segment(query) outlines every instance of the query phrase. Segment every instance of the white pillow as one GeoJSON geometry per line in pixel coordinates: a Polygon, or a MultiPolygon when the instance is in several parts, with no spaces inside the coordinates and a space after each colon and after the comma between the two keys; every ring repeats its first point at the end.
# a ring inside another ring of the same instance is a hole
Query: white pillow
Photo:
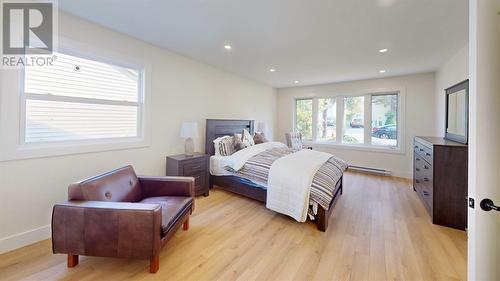
{"type": "Polygon", "coordinates": [[[249,130],[244,129],[243,133],[242,140],[244,146],[247,147],[255,145],[255,144],[254,140],[252,136],[248,131],[249,130]]]}
{"type": "Polygon", "coordinates": [[[225,139],[226,138],[233,138],[230,136],[223,136],[218,138],[213,141],[214,145],[215,153],[216,156],[221,156],[219,146],[220,148],[220,144],[221,140],[225,139]]]}

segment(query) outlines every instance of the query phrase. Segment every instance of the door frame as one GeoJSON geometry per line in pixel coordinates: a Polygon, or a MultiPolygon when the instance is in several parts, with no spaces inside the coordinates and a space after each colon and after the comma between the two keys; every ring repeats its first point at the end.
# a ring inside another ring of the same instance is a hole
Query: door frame
{"type": "Polygon", "coordinates": [[[469,111],[469,169],[468,196],[476,201],[474,208],[468,207],[468,280],[498,280],[500,276],[498,269],[500,265],[499,256],[499,238],[498,214],[491,212],[487,213],[479,207],[480,201],[485,198],[490,198],[499,203],[498,181],[499,167],[498,163],[499,155],[498,142],[500,121],[498,112],[500,107],[498,98],[499,62],[499,29],[498,12],[500,5],[500,0],[469,0],[469,76],[470,80],[469,89],[469,111]]]}

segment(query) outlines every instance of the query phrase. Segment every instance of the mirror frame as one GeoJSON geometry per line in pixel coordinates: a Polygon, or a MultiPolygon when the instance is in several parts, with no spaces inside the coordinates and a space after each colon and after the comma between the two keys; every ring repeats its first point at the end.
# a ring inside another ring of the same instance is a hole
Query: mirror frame
{"type": "Polygon", "coordinates": [[[445,139],[446,139],[464,144],[468,144],[468,138],[469,116],[469,79],[461,82],[457,84],[446,89],[446,98],[445,105],[446,103],[445,120],[445,139]],[[466,96],[465,123],[465,136],[449,133],[447,132],[448,126],[448,113],[449,107],[448,109],[449,96],[461,90],[465,90],[466,96]]]}

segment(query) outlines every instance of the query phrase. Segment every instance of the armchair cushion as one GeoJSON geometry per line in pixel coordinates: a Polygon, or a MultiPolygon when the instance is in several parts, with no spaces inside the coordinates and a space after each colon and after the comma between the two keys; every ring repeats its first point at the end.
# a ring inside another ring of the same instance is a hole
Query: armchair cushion
{"type": "Polygon", "coordinates": [[[183,218],[187,211],[190,211],[193,204],[193,199],[190,197],[181,197],[164,196],[160,197],[152,197],[144,199],[139,203],[150,204],[157,204],[161,206],[162,215],[161,234],[162,238],[166,236],[174,225],[181,219],[183,218]]]}
{"type": "Polygon", "coordinates": [[[119,202],[139,202],[143,197],[139,181],[132,167],[130,166],[126,166],[106,173],[70,185],[68,189],[68,200],[75,200],[98,201],[119,202]]]}
{"type": "Polygon", "coordinates": [[[177,196],[194,197],[195,192],[194,189],[194,178],[190,177],[182,177],[163,176],[159,177],[139,177],[143,198],[157,197],[164,196],[177,196]]]}

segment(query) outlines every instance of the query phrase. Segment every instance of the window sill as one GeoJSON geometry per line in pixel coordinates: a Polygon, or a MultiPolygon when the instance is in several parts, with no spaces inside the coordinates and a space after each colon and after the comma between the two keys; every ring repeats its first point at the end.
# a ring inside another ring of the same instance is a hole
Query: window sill
{"type": "Polygon", "coordinates": [[[335,149],[348,150],[363,151],[380,153],[397,154],[405,154],[405,150],[400,147],[393,148],[389,147],[370,146],[366,145],[353,145],[343,144],[328,142],[308,141],[304,141],[304,144],[314,147],[335,148],[335,149]]]}
{"type": "Polygon", "coordinates": [[[122,139],[116,139],[70,142],[63,142],[39,144],[26,144],[18,145],[16,148],[9,151],[2,151],[0,158],[0,162],[31,159],[38,158],[50,158],[68,155],[83,154],[96,153],[109,151],[133,149],[142,148],[150,146],[149,142],[142,138],[126,138],[122,139]]]}

